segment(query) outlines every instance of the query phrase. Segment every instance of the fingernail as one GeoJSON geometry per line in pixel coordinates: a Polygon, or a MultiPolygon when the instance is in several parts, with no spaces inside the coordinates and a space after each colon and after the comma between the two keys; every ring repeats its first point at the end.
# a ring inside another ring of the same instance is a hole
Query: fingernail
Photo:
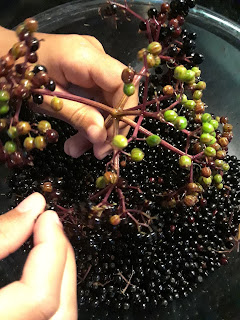
{"type": "Polygon", "coordinates": [[[42,201],[44,201],[39,197],[36,195],[38,194],[32,194],[21,202],[16,208],[19,212],[28,212],[35,209],[41,201],[41,204],[39,205],[42,205],[42,201]]]}
{"type": "Polygon", "coordinates": [[[63,226],[61,222],[57,213],[55,211],[54,213],[54,217],[53,217],[56,224],[60,226],[62,229],[63,227],[63,226]]]}
{"type": "MultiPolygon", "coordinates": [[[[82,153],[78,146],[74,143],[72,141],[68,143],[68,147],[65,148],[65,152],[70,156],[74,158],[76,158],[80,157],[80,156],[82,153]]],[[[65,146],[67,143],[66,141],[65,146]]]]}
{"type": "Polygon", "coordinates": [[[100,142],[104,141],[106,139],[104,129],[100,127],[95,125],[91,125],[87,130],[87,135],[90,141],[91,142],[93,143],[100,142]]]}

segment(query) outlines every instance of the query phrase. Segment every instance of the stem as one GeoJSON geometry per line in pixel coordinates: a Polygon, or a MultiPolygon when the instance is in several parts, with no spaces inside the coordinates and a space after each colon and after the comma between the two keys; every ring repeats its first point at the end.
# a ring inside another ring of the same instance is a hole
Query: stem
{"type": "Polygon", "coordinates": [[[85,98],[78,96],[72,95],[72,94],[55,91],[54,92],[44,89],[34,89],[33,91],[34,93],[38,93],[43,95],[52,96],[56,96],[60,98],[76,102],[85,104],[107,112],[113,116],[114,116],[116,112],[115,109],[104,104],[85,98]]]}
{"type": "Polygon", "coordinates": [[[194,182],[193,181],[193,161],[190,168],[190,183],[194,182]]]}
{"type": "Polygon", "coordinates": [[[15,114],[13,118],[13,122],[16,123],[19,121],[19,113],[20,115],[22,101],[20,99],[17,103],[16,110],[15,114]]]}
{"type": "Polygon", "coordinates": [[[110,1],[108,2],[111,4],[117,5],[120,9],[121,8],[125,10],[134,16],[138,19],[144,22],[145,22],[145,19],[143,18],[135,12],[129,8],[127,4],[123,5],[116,2],[110,1]]]}

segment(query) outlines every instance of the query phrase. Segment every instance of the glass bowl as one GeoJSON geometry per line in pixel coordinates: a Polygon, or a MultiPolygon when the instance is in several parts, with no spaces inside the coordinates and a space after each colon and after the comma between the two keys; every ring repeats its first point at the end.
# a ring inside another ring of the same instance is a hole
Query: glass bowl
{"type": "MultiPolygon", "coordinates": [[[[240,47],[240,29],[239,25],[212,11],[197,5],[188,16],[186,26],[189,30],[198,34],[197,45],[197,50],[205,55],[205,61],[201,66],[203,78],[207,83],[207,88],[204,98],[209,107],[208,111],[216,114],[228,116],[234,127],[234,139],[230,146],[229,153],[240,157],[240,150],[238,143],[240,136],[239,124],[240,118],[239,111],[240,95],[239,91],[240,85],[240,65],[239,61],[240,47]]],[[[138,27],[138,21],[133,17],[130,22],[123,18],[119,19],[117,29],[112,19],[106,19],[102,20],[98,13],[99,6],[104,1],[74,1],[46,11],[36,16],[39,23],[41,32],[56,33],[75,33],[95,36],[103,45],[107,53],[126,64],[137,65],[136,52],[146,44],[145,38],[137,33],[138,27]]],[[[196,289],[187,298],[173,301],[167,308],[158,310],[148,314],[127,312],[123,315],[121,319],[141,319],[188,320],[239,320],[240,306],[240,275],[239,271],[240,263],[240,257],[237,253],[233,253],[228,265],[214,272],[196,289]]],[[[25,258],[25,255],[21,249],[0,263],[0,287],[19,278],[25,258]]],[[[2,165],[0,171],[0,213],[6,212],[12,201],[5,196],[8,191],[6,180],[8,172],[2,165]]],[[[135,1],[131,3],[133,9],[145,17],[148,8],[154,5],[159,6],[159,1],[135,1]]],[[[89,313],[80,312],[79,319],[90,319],[89,313]]],[[[109,319],[116,319],[117,314],[113,313],[109,319]]],[[[103,319],[100,314],[95,319],[103,319]]]]}

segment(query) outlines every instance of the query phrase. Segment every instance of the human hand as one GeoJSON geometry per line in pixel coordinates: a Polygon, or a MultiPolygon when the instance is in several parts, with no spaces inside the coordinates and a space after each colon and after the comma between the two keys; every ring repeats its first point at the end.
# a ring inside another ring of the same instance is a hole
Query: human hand
{"type": "Polygon", "coordinates": [[[44,211],[46,203],[43,197],[38,193],[34,193],[26,199],[14,209],[5,214],[0,216],[0,260],[17,250],[29,237],[33,231],[34,237],[34,247],[31,251],[26,261],[21,279],[10,284],[0,290],[0,320],[6,320],[77,320],[76,276],[76,269],[74,253],[72,247],[64,234],[62,226],[56,213],[52,211],[44,211]]]}
{"type": "MultiPolygon", "coordinates": [[[[98,40],[91,36],[66,35],[38,34],[36,37],[46,39],[40,44],[39,55],[39,62],[47,67],[48,73],[59,85],[57,89],[62,91],[67,90],[68,83],[71,83],[85,89],[90,90],[91,94],[102,102],[114,107],[119,102],[123,95],[123,84],[121,77],[122,71],[125,67],[123,64],[106,54],[102,46],[98,40]]],[[[65,152],[73,157],[78,157],[81,155],[93,145],[93,150],[96,157],[100,159],[104,158],[111,149],[109,142],[112,136],[112,126],[107,131],[104,125],[104,119],[101,113],[94,108],[75,102],[64,100],[64,108],[58,113],[52,111],[46,103],[40,106],[45,112],[51,115],[62,119],[69,123],[77,129],[78,133],[66,141],[65,146],[65,152]]],[[[136,93],[128,99],[125,108],[132,107],[138,104],[138,93],[136,89],[136,93]]],[[[128,127],[122,123],[120,133],[126,135],[128,131],[128,127]]],[[[50,96],[43,99],[49,104],[51,100],[50,96]]]]}

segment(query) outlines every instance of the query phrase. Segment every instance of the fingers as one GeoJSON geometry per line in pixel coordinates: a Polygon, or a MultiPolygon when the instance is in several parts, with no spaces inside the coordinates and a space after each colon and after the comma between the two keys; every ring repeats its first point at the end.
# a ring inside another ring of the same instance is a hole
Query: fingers
{"type": "Polygon", "coordinates": [[[18,249],[30,236],[33,230],[35,219],[44,211],[46,203],[44,197],[38,193],[34,193],[27,198],[22,202],[14,209],[5,214],[0,216],[0,260],[4,258],[18,249]]]}
{"type": "Polygon", "coordinates": [[[60,302],[60,306],[58,310],[50,320],[64,320],[66,319],[71,320],[75,320],[78,318],[77,309],[77,279],[76,268],[75,257],[73,249],[69,242],[68,246],[67,259],[63,276],[61,291],[60,302]]]}
{"type": "Polygon", "coordinates": [[[64,145],[64,149],[65,153],[73,157],[73,158],[77,158],[79,157],[88,150],[92,147],[92,145],[86,137],[82,131],[78,132],[78,133],[67,140],[64,145]]]}
{"type": "Polygon", "coordinates": [[[22,278],[19,282],[15,282],[0,290],[0,319],[5,320],[9,319],[14,320],[47,320],[53,316],[59,308],[61,287],[66,262],[68,247],[68,242],[63,231],[62,226],[56,213],[52,211],[47,211],[39,217],[34,228],[34,247],[30,253],[24,267],[22,278]]]}

